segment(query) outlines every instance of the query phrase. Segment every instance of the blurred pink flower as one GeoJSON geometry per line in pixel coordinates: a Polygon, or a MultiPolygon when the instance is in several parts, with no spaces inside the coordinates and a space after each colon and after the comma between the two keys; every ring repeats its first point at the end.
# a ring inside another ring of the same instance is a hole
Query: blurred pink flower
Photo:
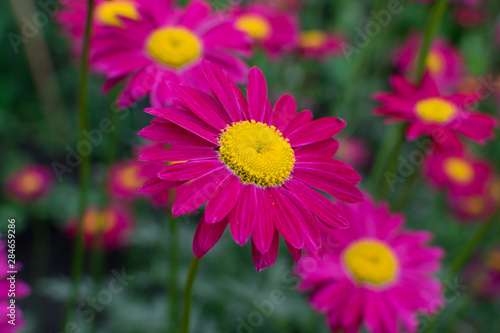
{"type": "Polygon", "coordinates": [[[335,155],[336,158],[347,163],[352,166],[356,169],[361,169],[365,167],[368,161],[370,153],[369,147],[365,141],[361,139],[353,137],[343,137],[341,136],[336,139],[339,141],[339,148],[335,155]]]}
{"type": "Polygon", "coordinates": [[[211,5],[207,2],[199,0],[190,1],[186,8],[177,8],[173,6],[172,1],[142,0],[139,10],[140,20],[121,18],[125,27],[104,26],[94,35],[91,56],[91,62],[94,68],[108,77],[103,90],[108,90],[119,82],[125,82],[126,86],[118,98],[118,107],[124,108],[150,93],[151,105],[159,107],[172,104],[174,95],[165,82],[169,81],[188,85],[208,92],[208,85],[201,68],[201,60],[206,59],[225,70],[235,81],[244,82],[247,66],[237,55],[250,55],[250,42],[245,33],[234,29],[234,19],[221,13],[212,13],[211,5]]]}
{"type": "Polygon", "coordinates": [[[47,195],[51,188],[53,181],[51,168],[39,165],[26,165],[9,177],[6,184],[6,189],[9,194],[18,200],[25,202],[35,200],[47,195]]]}
{"type": "Polygon", "coordinates": [[[341,54],[341,45],[344,40],[344,38],[340,35],[319,30],[308,30],[306,31],[302,31],[299,36],[298,49],[301,54],[309,58],[316,59],[325,59],[341,54]]]}
{"type": "Polygon", "coordinates": [[[441,267],[440,259],[445,255],[441,248],[427,245],[433,235],[426,231],[412,231],[403,229],[404,216],[400,214],[390,214],[387,204],[376,205],[368,196],[363,203],[349,205],[341,203],[339,207],[350,222],[350,227],[339,232],[323,228],[325,239],[323,260],[317,255],[308,253],[298,262],[296,271],[301,279],[299,290],[312,289],[310,302],[317,311],[327,313],[328,323],[332,331],[359,332],[362,325],[372,332],[416,332],[418,327],[417,314],[434,314],[444,303],[442,296],[442,286],[439,280],[433,276],[441,267]]]}
{"type": "Polygon", "coordinates": [[[467,284],[471,286],[471,293],[478,297],[486,299],[491,299],[500,297],[500,247],[495,247],[485,254],[483,254],[470,262],[465,271],[465,280],[467,284]]]}

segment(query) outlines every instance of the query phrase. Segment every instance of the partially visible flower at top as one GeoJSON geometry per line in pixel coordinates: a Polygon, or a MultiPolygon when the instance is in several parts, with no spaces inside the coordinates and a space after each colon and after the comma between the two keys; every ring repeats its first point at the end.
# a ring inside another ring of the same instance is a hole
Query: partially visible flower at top
{"type": "MultiPolygon", "coordinates": [[[[79,57],[81,53],[83,37],[84,37],[87,12],[88,1],[84,0],[66,0],[61,2],[61,7],[56,14],[55,19],[61,26],[64,33],[68,38],[71,44],[71,49],[74,55],[79,57]]],[[[110,25],[120,27],[124,26],[121,18],[125,17],[130,19],[137,20],[140,18],[137,7],[139,6],[140,0],[95,0],[95,5],[92,17],[93,30],[94,32],[102,26],[110,25]]]]}
{"type": "MultiPolygon", "coordinates": [[[[177,145],[177,147],[141,155],[142,160],[160,160],[166,162],[185,161],[184,163],[169,165],[158,174],[160,178],[167,181],[185,183],[177,188],[177,197],[172,210],[174,217],[194,211],[206,202],[205,212],[198,225],[193,242],[193,254],[199,258],[205,255],[217,242],[228,225],[234,240],[242,247],[252,235],[252,251],[255,265],[258,270],[274,264],[277,255],[280,233],[284,239],[294,259],[298,259],[302,247],[316,253],[320,252],[322,244],[319,224],[324,224],[332,228],[347,228],[347,222],[332,202],[312,188],[317,188],[341,200],[354,203],[363,200],[363,194],[354,186],[362,179],[350,166],[333,158],[339,143],[331,137],[345,128],[345,122],[341,119],[330,117],[313,121],[311,111],[296,112],[295,100],[289,95],[282,96],[273,108],[267,98],[267,84],[261,71],[255,67],[249,70],[246,99],[228,75],[205,61],[203,66],[214,97],[190,87],[170,83],[170,87],[183,103],[169,108],[151,108],[144,111],[156,116],[151,125],[138,133],[143,137],[157,142],[177,145]]],[[[147,192],[149,187],[143,187],[142,191],[147,192]]]]}
{"type": "Polygon", "coordinates": [[[483,24],[488,21],[488,13],[485,9],[481,8],[477,8],[464,5],[460,5],[453,8],[452,13],[452,19],[456,22],[461,26],[465,28],[471,28],[479,26],[483,24]]]}
{"type": "MultiPolygon", "coordinates": [[[[90,248],[95,243],[103,246],[108,249],[115,249],[123,247],[127,245],[127,241],[133,226],[132,216],[125,208],[118,206],[107,206],[101,209],[94,207],[87,208],[83,218],[83,228],[85,245],[90,248]]],[[[77,233],[78,223],[77,219],[73,218],[66,223],[65,230],[70,237],[74,237],[77,233]]]]}
{"type": "Polygon", "coordinates": [[[93,39],[91,62],[94,68],[108,77],[103,90],[108,90],[119,82],[125,82],[125,86],[117,101],[118,107],[124,108],[129,106],[139,99],[149,94],[153,106],[172,105],[174,95],[165,82],[169,81],[190,85],[202,90],[208,90],[208,84],[201,69],[201,60],[206,59],[226,70],[235,81],[244,82],[247,65],[237,56],[242,55],[250,55],[251,48],[250,41],[246,34],[234,28],[234,19],[222,13],[213,13],[209,3],[199,0],[190,1],[186,8],[181,9],[173,6],[172,1],[142,0],[139,10],[140,20],[122,18],[125,28],[113,26],[102,27],[93,39]]]}
{"type": "Polygon", "coordinates": [[[360,138],[352,137],[340,136],[336,139],[339,141],[339,148],[336,154],[336,158],[347,163],[347,164],[351,165],[356,169],[361,169],[365,167],[369,159],[370,155],[370,151],[368,146],[366,142],[360,138]]]}
{"type": "Polygon", "coordinates": [[[11,196],[20,201],[26,202],[38,199],[47,195],[51,188],[53,181],[51,168],[39,165],[26,165],[10,176],[6,183],[6,190],[11,196]]]}
{"type": "Polygon", "coordinates": [[[305,31],[302,31],[299,36],[298,49],[300,53],[309,58],[318,59],[326,59],[340,54],[342,49],[341,45],[344,40],[340,35],[319,30],[309,30],[305,31]]]}
{"type": "Polygon", "coordinates": [[[480,256],[472,260],[466,268],[465,271],[465,282],[471,286],[471,293],[476,296],[481,298],[488,299],[496,298],[500,297],[500,247],[496,246],[487,253],[480,256]]]}
{"type": "Polygon", "coordinates": [[[18,302],[12,303],[13,298],[11,297],[12,293],[11,283],[15,283],[15,299],[22,298],[29,296],[31,293],[31,288],[27,283],[21,280],[17,279],[14,281],[9,280],[10,275],[9,271],[17,271],[21,269],[19,262],[13,266],[8,262],[8,254],[6,247],[10,249],[12,248],[11,242],[8,244],[6,240],[0,239],[0,309],[0,332],[5,333],[14,333],[19,331],[25,326],[25,322],[23,318],[22,313],[18,305],[18,302]],[[12,319],[15,325],[9,323],[12,319]],[[14,317],[10,316],[14,313],[14,317]]]}
{"type": "Polygon", "coordinates": [[[439,280],[432,276],[442,268],[440,260],[445,254],[441,248],[427,245],[432,238],[432,233],[425,231],[412,231],[403,229],[404,216],[400,214],[390,214],[387,204],[376,205],[369,197],[365,196],[365,202],[353,205],[338,204],[340,208],[351,223],[348,229],[337,232],[323,228],[325,243],[325,253],[323,259],[314,254],[308,253],[298,262],[296,271],[301,279],[299,290],[313,289],[309,301],[317,311],[326,313],[329,326],[333,332],[359,332],[362,325],[373,333],[398,332],[416,332],[418,327],[417,314],[434,314],[444,303],[442,296],[442,286],[439,280]]]}
{"type": "Polygon", "coordinates": [[[295,14],[276,8],[274,4],[270,2],[256,2],[245,7],[241,6],[235,8],[231,11],[235,18],[235,28],[248,34],[252,39],[254,45],[262,46],[267,53],[273,58],[292,51],[296,48],[298,40],[299,26],[298,19],[295,14]]]}
{"type": "Polygon", "coordinates": [[[493,180],[493,172],[491,167],[487,161],[474,158],[464,153],[435,152],[431,154],[424,164],[424,172],[431,184],[438,188],[446,190],[451,194],[455,196],[472,195],[482,195],[487,189],[488,183],[493,180]]]}
{"type": "MultiPolygon", "coordinates": [[[[441,92],[454,92],[464,74],[466,73],[460,52],[441,38],[435,38],[429,51],[426,61],[426,69],[435,81],[441,92]]],[[[409,37],[405,43],[396,49],[394,60],[396,67],[402,72],[408,75],[412,79],[414,78],[421,47],[422,39],[420,35],[414,34],[409,37]]]]}
{"type": "Polygon", "coordinates": [[[405,135],[409,140],[413,140],[424,134],[430,135],[436,144],[445,150],[462,151],[462,145],[457,136],[462,135],[476,142],[483,144],[489,139],[494,137],[494,129],[497,125],[496,119],[489,114],[468,110],[468,106],[476,103],[480,96],[460,94],[445,95],[440,92],[434,79],[426,72],[419,87],[413,85],[410,81],[399,75],[392,76],[390,80],[394,93],[378,93],[373,96],[375,100],[384,104],[374,110],[375,114],[386,116],[388,122],[410,122],[405,135]]]}

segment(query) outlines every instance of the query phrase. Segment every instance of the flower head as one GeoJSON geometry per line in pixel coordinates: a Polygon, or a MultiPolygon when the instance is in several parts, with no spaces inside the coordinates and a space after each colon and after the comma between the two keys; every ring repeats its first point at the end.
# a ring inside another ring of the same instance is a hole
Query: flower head
{"type": "Polygon", "coordinates": [[[308,30],[306,31],[302,31],[299,36],[298,49],[300,53],[309,58],[323,59],[331,57],[340,54],[341,50],[341,45],[344,40],[341,36],[323,31],[319,30],[308,30]]]}
{"type": "Polygon", "coordinates": [[[204,90],[209,90],[201,68],[201,60],[206,59],[222,67],[238,82],[243,82],[247,67],[245,63],[236,56],[250,54],[250,42],[244,33],[235,29],[233,19],[220,13],[212,13],[210,4],[200,0],[191,1],[184,9],[176,8],[168,1],[143,0],[139,9],[140,20],[122,18],[125,27],[105,26],[94,36],[91,57],[94,68],[106,75],[108,79],[105,90],[120,82],[126,82],[125,87],[118,99],[118,107],[126,107],[150,93],[152,106],[161,106],[173,104],[174,95],[165,82],[169,81],[185,84],[204,90]]]}
{"type": "Polygon", "coordinates": [[[459,151],[463,149],[457,135],[461,135],[480,143],[485,143],[487,139],[494,138],[493,130],[497,124],[496,119],[487,114],[470,110],[467,106],[477,102],[477,96],[461,94],[446,95],[439,92],[436,82],[430,75],[426,74],[423,79],[420,86],[416,87],[402,76],[392,76],[390,82],[395,93],[379,93],[374,96],[375,100],[385,104],[375,110],[375,114],[386,116],[389,122],[409,122],[406,135],[409,140],[413,140],[424,134],[430,135],[434,142],[446,150],[452,150],[459,151]]]}
{"type": "Polygon", "coordinates": [[[10,177],[7,181],[7,189],[12,196],[17,199],[24,202],[35,200],[44,196],[49,192],[52,185],[51,171],[48,167],[37,165],[28,165],[23,167],[12,175],[10,177]]]}
{"type": "MultiPolygon", "coordinates": [[[[321,247],[320,223],[333,228],[344,228],[348,225],[333,203],[312,188],[317,188],[342,200],[356,202],[362,200],[362,194],[355,186],[361,178],[349,165],[331,158],[339,146],[333,136],[343,129],[345,122],[337,118],[325,118],[313,121],[310,110],[297,113],[294,99],[289,95],[282,96],[273,108],[268,100],[266,82],[260,70],[253,67],[248,74],[247,100],[227,74],[204,61],[203,66],[214,97],[192,88],[170,82],[171,88],[183,103],[169,108],[152,108],[144,111],[156,116],[151,125],[139,132],[142,137],[163,143],[174,144],[178,147],[142,155],[141,160],[186,161],[181,164],[170,164],[159,173],[159,177],[165,181],[186,183],[178,187],[176,200],[173,206],[173,215],[177,216],[191,212],[207,202],[206,209],[196,231],[193,246],[194,256],[201,257],[213,247],[229,224],[231,233],[236,242],[241,245],[246,244],[251,235],[255,266],[260,270],[275,263],[280,233],[296,258],[304,246],[317,253],[321,247]]],[[[148,192],[150,185],[145,185],[141,191],[148,192]]]]}
{"type": "Polygon", "coordinates": [[[496,178],[494,180],[488,179],[482,191],[472,194],[459,194],[449,193],[449,203],[455,214],[458,218],[464,221],[483,221],[491,216],[498,207],[500,207],[500,179],[496,178]]]}
{"type": "Polygon", "coordinates": [[[401,331],[416,332],[418,324],[417,313],[432,314],[443,305],[441,282],[432,276],[440,267],[440,260],[444,254],[443,249],[426,245],[432,236],[428,231],[409,231],[402,228],[404,219],[402,215],[391,215],[386,205],[375,205],[371,199],[365,197],[365,202],[353,205],[338,204],[340,208],[351,223],[351,228],[338,232],[324,229],[325,237],[329,242],[325,242],[325,254],[323,260],[318,256],[308,253],[297,263],[297,272],[301,279],[300,290],[313,289],[310,301],[315,309],[328,314],[328,323],[333,331],[358,332],[363,323],[371,332],[396,332],[401,331]]]}
{"type": "Polygon", "coordinates": [[[237,7],[232,12],[235,18],[235,28],[247,34],[253,41],[253,45],[261,45],[270,56],[275,57],[287,52],[291,51],[296,47],[298,40],[298,20],[296,16],[288,12],[276,8],[274,4],[270,3],[259,2],[251,4],[247,7],[237,7]]]}
{"type": "Polygon", "coordinates": [[[483,253],[470,262],[466,268],[465,273],[465,282],[471,286],[471,291],[475,296],[486,299],[496,298],[500,296],[500,248],[496,246],[486,253],[483,253]]]}

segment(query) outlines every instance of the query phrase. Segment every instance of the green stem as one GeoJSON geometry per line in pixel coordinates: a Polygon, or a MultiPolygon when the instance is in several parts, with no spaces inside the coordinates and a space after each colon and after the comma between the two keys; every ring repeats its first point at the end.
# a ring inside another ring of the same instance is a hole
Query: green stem
{"type": "Polygon", "coordinates": [[[411,176],[406,181],[406,185],[404,189],[402,194],[397,202],[394,207],[394,211],[401,211],[404,207],[408,199],[412,189],[418,178],[419,173],[416,169],[411,176]]]}
{"type": "MultiPolygon", "coordinates": [[[[79,213],[77,239],[73,253],[72,268],[72,284],[69,299],[66,305],[63,323],[63,331],[71,316],[70,313],[75,307],[78,297],[78,291],[80,284],[83,268],[84,252],[83,218],[88,202],[88,194],[90,178],[90,156],[83,153],[80,170],[80,192],[79,213]]],[[[78,96],[77,96],[79,116],[79,140],[83,142],[86,138],[83,131],[89,131],[89,120],[87,99],[88,64],[89,44],[91,33],[91,21],[94,4],[94,0],[88,0],[85,31],[80,67],[80,76],[78,88],[78,96]]]]}
{"type": "Polygon", "coordinates": [[[181,327],[180,333],[189,333],[189,323],[191,304],[191,299],[192,289],[201,259],[193,257],[190,266],[185,288],[184,295],[184,303],[182,316],[181,327]]]}
{"type": "Polygon", "coordinates": [[[166,326],[170,328],[169,332],[175,331],[177,327],[176,323],[178,316],[178,261],[178,220],[171,215],[170,222],[170,272],[169,277],[167,283],[167,290],[170,290],[170,303],[169,307],[170,323],[166,326]]]}

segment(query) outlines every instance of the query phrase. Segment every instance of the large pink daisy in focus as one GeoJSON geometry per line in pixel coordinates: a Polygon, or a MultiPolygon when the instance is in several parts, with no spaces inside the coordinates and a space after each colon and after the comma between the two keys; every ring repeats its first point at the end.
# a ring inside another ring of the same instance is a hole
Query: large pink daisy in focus
{"type": "Polygon", "coordinates": [[[298,18],[293,14],[287,11],[276,8],[276,6],[270,2],[257,2],[245,7],[241,6],[234,9],[232,12],[235,17],[235,27],[244,32],[250,36],[254,45],[260,45],[273,58],[292,51],[296,48],[299,37],[299,27],[298,18]]]}
{"type": "Polygon", "coordinates": [[[168,81],[185,84],[204,90],[208,90],[208,85],[201,68],[201,60],[206,59],[226,70],[232,78],[238,82],[244,82],[247,66],[237,55],[250,55],[250,41],[246,34],[234,28],[234,21],[230,16],[219,13],[212,13],[210,4],[203,1],[191,1],[185,9],[175,8],[171,1],[142,0],[139,10],[140,20],[120,18],[125,27],[108,26],[102,27],[93,39],[91,58],[93,67],[107,76],[108,80],[103,90],[107,90],[119,82],[125,82],[126,85],[118,99],[118,107],[127,107],[137,100],[150,93],[152,106],[172,105],[174,95],[166,83],[168,81]]]}
{"type": "Polygon", "coordinates": [[[446,150],[462,151],[462,145],[458,138],[458,135],[464,136],[476,142],[483,144],[489,139],[494,138],[494,129],[497,125],[495,118],[488,114],[469,110],[468,106],[476,103],[478,97],[474,95],[457,94],[445,95],[440,92],[435,81],[430,75],[426,74],[423,79],[420,86],[416,87],[404,77],[397,75],[391,77],[390,83],[395,92],[391,93],[378,93],[373,96],[375,100],[384,104],[374,110],[375,114],[386,116],[388,122],[409,122],[406,135],[409,140],[413,140],[424,134],[430,135],[437,145],[446,150]]]}
{"type": "MultiPolygon", "coordinates": [[[[214,97],[193,88],[173,83],[169,85],[183,103],[169,108],[151,108],[144,111],[156,116],[151,125],[138,133],[143,137],[158,142],[177,145],[176,148],[162,150],[142,155],[141,160],[159,160],[167,162],[186,161],[182,163],[169,165],[158,174],[164,181],[185,183],[177,188],[177,197],[173,207],[173,215],[177,216],[191,212],[206,203],[205,212],[196,230],[193,243],[194,255],[199,258],[205,255],[217,242],[228,225],[235,241],[240,245],[244,245],[252,235],[252,252],[257,270],[273,265],[277,255],[280,233],[285,240],[294,258],[298,258],[303,247],[317,254],[322,247],[319,225],[323,224],[331,228],[347,228],[347,221],[332,202],[313,189],[318,189],[347,202],[357,202],[363,200],[363,195],[355,186],[362,178],[348,165],[332,158],[339,144],[331,137],[344,129],[345,123],[342,119],[330,117],[313,121],[310,110],[297,113],[294,99],[289,95],[282,96],[273,108],[268,100],[266,82],[259,68],[252,68],[248,75],[247,100],[227,74],[205,61],[203,66],[214,97]]],[[[141,192],[149,192],[146,184],[141,192]]]]}
{"type": "MultiPolygon", "coordinates": [[[[466,72],[460,52],[441,38],[437,38],[433,41],[426,60],[426,66],[427,70],[436,83],[439,89],[443,92],[454,92],[461,81],[466,72]]],[[[414,77],[422,41],[421,35],[413,34],[407,40],[405,44],[396,49],[394,60],[396,66],[401,72],[409,74],[412,78],[414,77]]]]}
{"type": "Polygon", "coordinates": [[[301,278],[299,289],[303,290],[312,289],[310,301],[316,310],[327,313],[329,326],[333,332],[359,332],[363,324],[371,332],[377,333],[398,332],[416,332],[418,326],[417,313],[432,314],[443,305],[441,282],[432,276],[441,268],[440,260],[445,252],[440,248],[427,245],[433,235],[426,231],[411,231],[403,229],[404,218],[401,214],[391,215],[387,205],[376,205],[367,197],[364,202],[354,205],[338,204],[340,208],[351,223],[349,228],[340,232],[324,229],[325,237],[325,254],[323,260],[318,256],[309,253],[300,260],[297,266],[297,272],[301,278]]]}

